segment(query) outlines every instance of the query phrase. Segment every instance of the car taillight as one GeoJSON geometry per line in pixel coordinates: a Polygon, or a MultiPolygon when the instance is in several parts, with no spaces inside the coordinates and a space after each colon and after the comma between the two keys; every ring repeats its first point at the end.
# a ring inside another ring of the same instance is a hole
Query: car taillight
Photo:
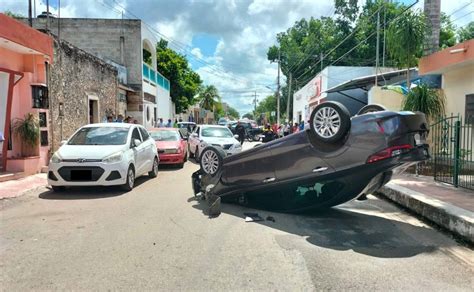
{"type": "Polygon", "coordinates": [[[408,144],[403,144],[405,145],[394,146],[384,149],[372,155],[367,159],[367,163],[373,163],[382,160],[400,155],[410,149],[414,147],[413,146],[408,144]]]}

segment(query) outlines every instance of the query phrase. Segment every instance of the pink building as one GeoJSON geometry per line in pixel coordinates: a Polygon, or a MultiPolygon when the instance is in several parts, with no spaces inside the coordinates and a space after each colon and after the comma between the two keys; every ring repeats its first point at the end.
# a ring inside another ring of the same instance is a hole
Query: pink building
{"type": "Polygon", "coordinates": [[[28,175],[39,172],[43,166],[48,165],[49,155],[50,125],[48,92],[47,83],[47,68],[52,61],[53,53],[53,43],[52,38],[12,18],[0,13],[0,148],[0,171],[17,172],[23,172],[28,175]],[[26,152],[21,140],[11,133],[11,125],[17,118],[23,118],[27,113],[31,113],[40,121],[40,137],[37,146],[26,152]]]}

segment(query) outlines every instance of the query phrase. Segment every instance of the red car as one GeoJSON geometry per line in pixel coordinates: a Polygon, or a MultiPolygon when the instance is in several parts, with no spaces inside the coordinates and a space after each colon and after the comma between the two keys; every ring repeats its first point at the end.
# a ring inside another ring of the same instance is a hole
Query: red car
{"type": "Polygon", "coordinates": [[[187,160],[188,155],[187,150],[187,142],[180,133],[178,129],[174,128],[157,128],[149,130],[150,135],[155,141],[156,146],[158,150],[160,164],[177,164],[181,169],[187,160]]]}

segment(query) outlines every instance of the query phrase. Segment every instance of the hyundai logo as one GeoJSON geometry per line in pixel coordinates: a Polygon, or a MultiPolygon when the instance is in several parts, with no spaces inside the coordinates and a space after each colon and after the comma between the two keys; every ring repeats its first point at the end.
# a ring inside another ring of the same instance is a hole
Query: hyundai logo
{"type": "Polygon", "coordinates": [[[86,161],[86,159],[79,158],[81,159],[77,159],[77,163],[82,163],[86,161]]]}

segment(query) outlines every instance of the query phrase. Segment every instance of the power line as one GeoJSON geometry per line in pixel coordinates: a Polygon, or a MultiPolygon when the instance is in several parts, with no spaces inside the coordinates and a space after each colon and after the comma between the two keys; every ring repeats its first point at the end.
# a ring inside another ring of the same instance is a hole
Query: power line
{"type": "Polygon", "coordinates": [[[464,17],[473,13],[474,13],[474,11],[470,11],[470,12],[463,15],[464,16],[459,17],[452,21],[453,23],[458,20],[464,18],[464,17]]]}
{"type": "Polygon", "coordinates": [[[470,4],[472,4],[473,1],[470,1],[468,2],[461,7],[455,10],[448,15],[448,17],[456,13],[466,7],[470,4]]]}

